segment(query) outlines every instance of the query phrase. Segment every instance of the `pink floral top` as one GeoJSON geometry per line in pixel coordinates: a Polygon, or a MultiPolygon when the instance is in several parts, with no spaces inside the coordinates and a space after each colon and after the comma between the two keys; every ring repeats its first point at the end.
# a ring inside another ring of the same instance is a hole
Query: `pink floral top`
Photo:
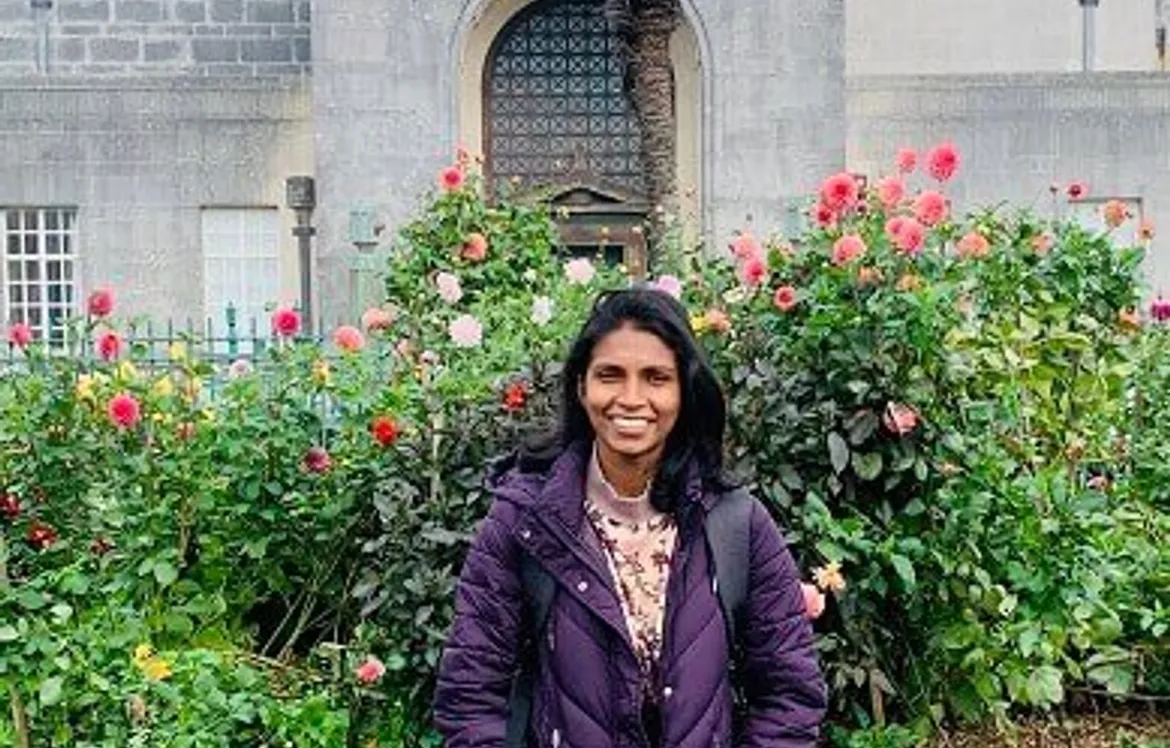
{"type": "Polygon", "coordinates": [[[655,695],[656,670],[661,653],[667,583],[678,530],[672,517],[658,512],[649,505],[649,491],[632,498],[620,497],[604,477],[595,455],[588,471],[585,510],[588,518],[604,550],[617,587],[633,646],[650,695],[655,695]]]}

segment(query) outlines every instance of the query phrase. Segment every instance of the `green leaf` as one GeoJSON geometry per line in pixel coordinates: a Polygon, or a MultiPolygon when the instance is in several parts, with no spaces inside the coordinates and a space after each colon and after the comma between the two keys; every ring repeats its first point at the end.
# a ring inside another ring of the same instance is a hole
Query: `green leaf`
{"type": "Polygon", "coordinates": [[[830,455],[830,459],[834,472],[839,474],[845,470],[849,463],[850,453],[849,448],[845,441],[836,431],[828,433],[827,442],[830,455]]]}
{"type": "Polygon", "coordinates": [[[60,700],[62,694],[63,682],[62,678],[54,676],[43,681],[40,685],[38,695],[42,706],[49,707],[57,704],[60,700]]]}
{"type": "Polygon", "coordinates": [[[16,628],[8,624],[0,625],[0,643],[15,641],[19,639],[20,635],[16,628]]]}
{"type": "Polygon", "coordinates": [[[912,589],[916,583],[916,576],[912,562],[905,557],[898,554],[895,554],[890,557],[891,564],[907,589],[912,589]]]}
{"type": "Polygon", "coordinates": [[[846,423],[849,444],[856,447],[861,445],[875,433],[880,424],[880,420],[876,413],[870,410],[863,410],[853,417],[846,423]]]}
{"type": "Polygon", "coordinates": [[[880,453],[875,452],[866,454],[853,453],[852,458],[852,464],[855,471],[862,480],[870,481],[875,479],[880,475],[883,465],[883,459],[880,453]]]}
{"type": "Polygon", "coordinates": [[[1027,689],[1029,698],[1034,705],[1043,706],[1059,704],[1064,700],[1064,694],[1061,671],[1052,666],[1046,665],[1036,668],[1029,677],[1027,689]]]}
{"type": "Polygon", "coordinates": [[[154,577],[161,587],[166,587],[175,582],[178,577],[178,570],[174,565],[166,561],[156,561],[153,567],[154,577]]]}

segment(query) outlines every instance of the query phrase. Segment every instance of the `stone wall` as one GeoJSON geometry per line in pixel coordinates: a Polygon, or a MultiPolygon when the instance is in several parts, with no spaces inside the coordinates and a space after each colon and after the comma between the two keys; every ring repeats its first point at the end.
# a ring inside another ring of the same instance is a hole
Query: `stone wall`
{"type": "Polygon", "coordinates": [[[1170,77],[1154,73],[1101,73],[1090,75],[1033,74],[1029,75],[853,77],[848,84],[848,163],[852,169],[874,175],[888,172],[897,146],[926,147],[944,138],[953,139],[963,153],[963,172],[947,190],[961,209],[1007,200],[1043,211],[1070,210],[1063,200],[1052,201],[1049,185],[1084,179],[1096,198],[1120,197],[1140,200],[1143,213],[1164,231],[1152,244],[1146,268],[1152,290],[1170,291],[1170,77]]]}
{"type": "MultiPolygon", "coordinates": [[[[177,74],[207,76],[244,76],[300,73],[308,70],[310,59],[310,2],[306,0],[54,0],[47,16],[49,35],[49,72],[56,75],[138,75],[177,74]]],[[[38,30],[28,0],[0,0],[0,78],[37,74],[38,30]]]]}
{"type": "MultiPolygon", "coordinates": [[[[1069,72],[1082,70],[1082,9],[1076,0],[853,0],[847,4],[847,65],[850,75],[1010,73],[1019,72],[1069,72]]],[[[1096,38],[1095,71],[1155,70],[1155,0],[1103,0],[1096,11],[1096,38]]]]}
{"type": "MultiPolygon", "coordinates": [[[[349,253],[344,241],[347,212],[357,204],[372,203],[392,228],[416,207],[420,191],[433,183],[438,169],[452,158],[458,133],[457,65],[468,28],[492,0],[422,3],[411,0],[317,0],[313,10],[313,70],[322,257],[316,270],[327,316],[331,302],[344,299],[342,281],[349,253]]],[[[844,0],[790,0],[746,3],[741,0],[683,0],[687,16],[698,37],[702,69],[701,118],[703,153],[704,231],[724,239],[748,221],[761,230],[782,221],[781,201],[814,187],[820,176],[844,163],[844,0]]]]}
{"type": "Polygon", "coordinates": [[[81,292],[102,284],[116,287],[124,313],[181,318],[203,314],[203,265],[199,209],[206,207],[281,207],[281,287],[285,301],[297,298],[297,254],[291,231],[294,216],[284,207],[284,179],[291,174],[313,174],[312,120],[308,87],[301,76],[286,79],[208,79],[186,78],[135,80],[92,78],[0,83],[0,207],[24,206],[77,207],[81,292]]]}

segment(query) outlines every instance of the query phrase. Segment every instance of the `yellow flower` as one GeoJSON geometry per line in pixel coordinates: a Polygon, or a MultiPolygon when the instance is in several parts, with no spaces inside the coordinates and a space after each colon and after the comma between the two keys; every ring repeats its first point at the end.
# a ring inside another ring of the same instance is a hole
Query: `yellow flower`
{"type": "Polygon", "coordinates": [[[702,333],[707,328],[708,324],[706,314],[697,314],[691,316],[690,321],[691,326],[695,333],[702,333]]]}
{"type": "Polygon", "coordinates": [[[138,374],[138,371],[131,361],[122,361],[117,368],[117,378],[118,378],[124,381],[131,381],[137,378],[138,374]]]}
{"type": "Polygon", "coordinates": [[[180,341],[176,341],[169,346],[168,351],[169,358],[173,361],[178,362],[185,362],[188,357],[188,352],[187,343],[180,341]]]}
{"type": "Polygon", "coordinates": [[[153,656],[153,648],[148,644],[142,643],[135,648],[133,656],[134,663],[140,667],[153,656]]]}
{"type": "Polygon", "coordinates": [[[76,397],[81,400],[85,400],[94,401],[94,394],[93,390],[95,385],[95,380],[93,376],[87,374],[83,374],[78,377],[75,389],[76,397]]]}
{"type": "Polygon", "coordinates": [[[817,586],[826,591],[831,591],[835,593],[844,590],[846,583],[841,572],[840,563],[835,561],[817,569],[813,573],[817,586]]]}
{"type": "Polygon", "coordinates": [[[169,397],[174,393],[174,384],[170,375],[165,375],[156,381],[152,388],[152,392],[157,395],[164,398],[169,397]]]}
{"type": "Polygon", "coordinates": [[[144,663],[140,667],[145,676],[152,680],[160,681],[169,678],[173,673],[170,664],[164,659],[157,657],[151,657],[144,663]]]}
{"type": "Polygon", "coordinates": [[[312,371],[313,378],[320,386],[328,386],[331,382],[331,370],[328,362],[323,359],[319,359],[313,364],[312,371]]]}
{"type": "Polygon", "coordinates": [[[214,422],[217,417],[216,411],[212,408],[205,408],[200,412],[206,421],[210,422],[214,422]]]}

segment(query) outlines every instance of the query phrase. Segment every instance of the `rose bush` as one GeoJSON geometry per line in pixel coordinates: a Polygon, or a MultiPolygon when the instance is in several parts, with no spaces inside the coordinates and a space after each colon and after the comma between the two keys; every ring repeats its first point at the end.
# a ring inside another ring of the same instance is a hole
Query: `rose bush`
{"type": "MultiPolygon", "coordinates": [[[[434,745],[427,723],[433,673],[451,611],[454,580],[471,534],[491,500],[480,487],[491,460],[551,423],[560,361],[599,290],[627,284],[621,269],[559,254],[554,224],[544,207],[484,202],[478,173],[464,159],[441,172],[433,198],[398,234],[386,277],[386,303],[329,332],[323,344],[303,339],[296,309],[274,310],[271,345],[256,358],[214,363],[197,338],[172,347],[169,365],[156,368],[117,311],[114,292],[98,291],[72,333],[84,356],[50,356],[18,325],[5,332],[13,356],[0,382],[0,676],[11,706],[0,719],[0,736],[33,745],[434,745]]],[[[682,299],[728,390],[730,462],[782,520],[803,571],[844,744],[908,744],[941,720],[998,718],[1064,703],[1072,691],[1170,693],[1170,541],[1163,413],[1170,401],[1165,301],[1140,314],[1139,263],[1152,226],[1133,237],[1090,232],[1060,217],[1001,211],[956,215],[945,194],[963,164],[955,147],[945,143],[921,157],[906,148],[870,190],[849,173],[829,177],[809,206],[809,229],[791,237],[731,236],[729,248],[695,256],[674,249],[652,284],[682,299]],[[912,725],[883,732],[888,720],[912,725]]],[[[1112,205],[1105,226],[1129,209],[1112,205]]]]}

